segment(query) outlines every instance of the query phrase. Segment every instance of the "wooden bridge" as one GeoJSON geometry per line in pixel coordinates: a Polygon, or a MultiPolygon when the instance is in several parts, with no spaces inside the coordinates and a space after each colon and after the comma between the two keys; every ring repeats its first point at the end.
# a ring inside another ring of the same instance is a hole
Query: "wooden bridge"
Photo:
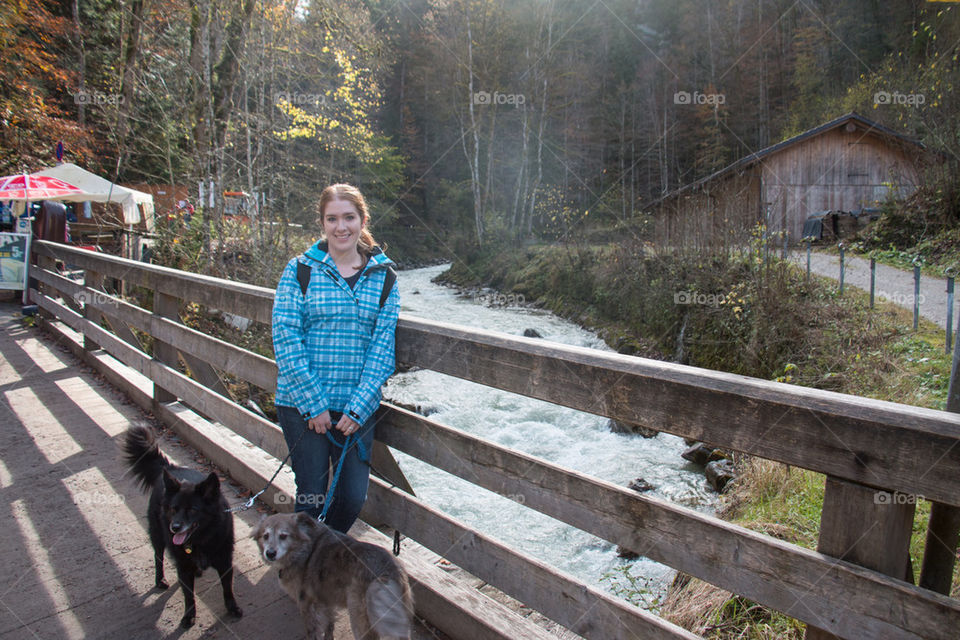
{"type": "MultiPolygon", "coordinates": [[[[387,447],[393,448],[552,517],[805,622],[808,638],[956,638],[960,623],[960,602],[947,596],[955,557],[960,486],[960,415],[792,386],[700,369],[401,317],[397,338],[398,361],[559,404],[826,474],[826,491],[816,552],[512,451],[391,405],[381,408],[374,462],[389,480],[372,479],[363,519],[400,529],[406,536],[583,638],[695,638],[690,633],[519,552],[506,541],[491,539],[399,489],[404,483],[387,447]],[[915,506],[914,495],[936,503],[921,578],[924,588],[910,584],[908,548],[915,506]]],[[[51,320],[42,323],[82,358],[245,487],[260,489],[287,450],[278,426],[230,400],[219,382],[218,370],[270,392],[275,386],[276,366],[268,359],[194,330],[179,322],[179,308],[188,301],[270,324],[273,290],[134,262],[39,241],[33,246],[43,268],[30,272],[39,284],[31,294],[51,320]],[[103,290],[104,277],[152,292],[152,309],[140,308],[103,290]],[[85,272],[83,284],[57,273],[55,259],[85,272]],[[144,349],[132,328],[152,342],[152,353],[144,349]],[[144,378],[132,383],[129,368],[144,378]]],[[[452,638],[543,638],[555,636],[410,554],[403,557],[415,585],[418,614],[452,638]]],[[[288,476],[265,494],[270,505],[293,490],[288,476]]]]}

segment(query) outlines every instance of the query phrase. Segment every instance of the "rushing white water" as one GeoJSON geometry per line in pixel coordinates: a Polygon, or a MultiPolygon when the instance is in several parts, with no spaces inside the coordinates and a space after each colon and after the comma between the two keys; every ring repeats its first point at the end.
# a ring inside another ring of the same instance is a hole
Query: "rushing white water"
{"type": "MultiPolygon", "coordinates": [[[[608,419],[494,389],[427,370],[394,375],[384,391],[386,399],[415,407],[436,421],[511,448],[620,485],[641,476],[657,488],[648,494],[706,512],[712,510],[716,495],[706,486],[702,471],[679,457],[685,446],[681,438],[662,433],[653,439],[611,433],[608,419]]],[[[648,560],[628,561],[617,557],[615,546],[410,457],[395,451],[398,460],[420,499],[509,545],[602,588],[612,589],[611,582],[625,585],[625,570],[649,591],[645,599],[659,595],[674,571],[648,560]]],[[[464,296],[431,281],[448,267],[440,266],[401,272],[399,278],[403,313],[432,320],[519,335],[532,328],[549,341],[609,350],[600,338],[548,312],[517,305],[490,305],[512,300],[496,294],[464,296]]]]}

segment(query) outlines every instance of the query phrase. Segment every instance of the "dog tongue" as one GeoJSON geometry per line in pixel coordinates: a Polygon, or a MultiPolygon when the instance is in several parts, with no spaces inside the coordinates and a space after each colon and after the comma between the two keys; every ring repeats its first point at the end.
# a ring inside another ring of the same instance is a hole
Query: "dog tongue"
{"type": "Polygon", "coordinates": [[[173,535],[172,540],[174,544],[179,546],[183,544],[187,537],[188,531],[182,531],[173,535]]]}

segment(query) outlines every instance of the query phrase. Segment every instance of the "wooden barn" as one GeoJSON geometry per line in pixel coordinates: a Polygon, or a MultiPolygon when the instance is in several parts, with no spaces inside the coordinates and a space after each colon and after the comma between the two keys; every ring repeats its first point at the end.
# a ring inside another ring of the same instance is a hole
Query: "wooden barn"
{"type": "Polygon", "coordinates": [[[770,232],[786,231],[789,242],[799,242],[807,215],[826,210],[855,211],[877,205],[892,196],[902,198],[913,192],[919,183],[925,147],[916,141],[855,113],[849,113],[822,125],[748,156],[713,174],[666,195],[643,207],[653,217],[655,242],[666,246],[723,247],[743,244],[757,222],[765,221],[770,232]]]}

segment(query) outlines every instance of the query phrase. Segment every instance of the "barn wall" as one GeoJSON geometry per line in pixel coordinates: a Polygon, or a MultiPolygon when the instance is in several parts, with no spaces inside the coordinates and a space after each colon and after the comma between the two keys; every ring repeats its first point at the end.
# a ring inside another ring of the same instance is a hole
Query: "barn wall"
{"type": "Polygon", "coordinates": [[[662,246],[700,249],[708,247],[720,249],[742,245],[746,242],[753,227],[760,219],[761,207],[760,203],[761,185],[759,168],[753,167],[738,175],[731,175],[711,183],[703,189],[693,189],[663,201],[654,213],[654,242],[662,246]]]}
{"type": "Polygon", "coordinates": [[[764,202],[769,211],[769,225],[772,231],[787,229],[793,242],[800,238],[805,218],[812,213],[825,210],[854,210],[863,207],[876,206],[890,195],[890,184],[896,184],[898,197],[909,195],[919,182],[919,172],[913,159],[905,150],[859,128],[847,132],[847,127],[840,127],[815,137],[801,141],[762,160],[764,202]]]}

